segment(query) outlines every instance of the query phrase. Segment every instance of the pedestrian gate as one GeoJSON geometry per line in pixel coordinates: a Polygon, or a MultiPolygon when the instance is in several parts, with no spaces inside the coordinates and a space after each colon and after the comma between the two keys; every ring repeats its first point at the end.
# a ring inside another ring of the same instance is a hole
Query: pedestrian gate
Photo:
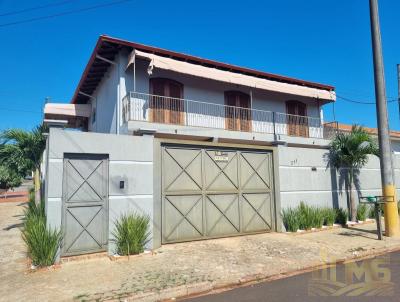
{"type": "Polygon", "coordinates": [[[62,255],[69,255],[81,254],[91,252],[104,251],[107,245],[108,195],[108,157],[103,155],[82,155],[70,154],[65,156],[64,161],[63,186],[63,236],[62,255]]]}
{"type": "Polygon", "coordinates": [[[238,235],[240,234],[267,231],[275,228],[274,186],[273,181],[272,152],[268,151],[188,147],[180,146],[163,146],[162,152],[162,243],[186,241],[190,240],[238,235]]]}

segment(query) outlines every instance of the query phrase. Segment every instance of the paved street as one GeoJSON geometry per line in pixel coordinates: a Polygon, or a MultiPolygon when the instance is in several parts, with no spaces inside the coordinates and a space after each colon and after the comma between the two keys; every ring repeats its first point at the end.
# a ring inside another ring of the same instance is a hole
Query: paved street
{"type": "Polygon", "coordinates": [[[352,283],[345,281],[346,271],[357,271],[353,263],[349,263],[336,266],[336,282],[322,278],[325,272],[329,272],[329,270],[323,270],[298,275],[274,281],[261,283],[211,295],[188,299],[184,299],[185,302],[201,302],[244,301],[248,302],[255,301],[281,302],[292,301],[395,301],[399,301],[400,290],[398,286],[400,283],[400,252],[388,254],[371,259],[357,262],[358,267],[366,268],[363,275],[360,280],[353,276],[352,283]],[[365,282],[369,277],[379,271],[380,273],[378,278],[372,281],[365,282]],[[379,268],[375,269],[378,263],[379,268]],[[384,280],[380,282],[376,280],[384,280]]]}

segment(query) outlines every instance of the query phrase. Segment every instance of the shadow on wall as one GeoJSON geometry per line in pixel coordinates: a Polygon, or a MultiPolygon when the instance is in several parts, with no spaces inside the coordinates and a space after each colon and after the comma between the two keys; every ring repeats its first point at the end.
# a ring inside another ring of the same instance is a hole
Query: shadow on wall
{"type": "MultiPolygon", "coordinates": [[[[333,204],[331,205],[335,208],[340,208],[339,199],[339,195],[346,194],[346,199],[347,207],[350,208],[350,197],[347,193],[350,187],[349,178],[349,168],[341,168],[337,169],[336,167],[332,166],[330,158],[331,158],[331,154],[329,152],[324,154],[324,160],[326,164],[326,170],[330,169],[331,181],[331,188],[332,198],[333,204]]],[[[360,171],[359,169],[354,169],[354,186],[357,192],[357,196],[356,197],[360,198],[361,194],[360,171]]]]}

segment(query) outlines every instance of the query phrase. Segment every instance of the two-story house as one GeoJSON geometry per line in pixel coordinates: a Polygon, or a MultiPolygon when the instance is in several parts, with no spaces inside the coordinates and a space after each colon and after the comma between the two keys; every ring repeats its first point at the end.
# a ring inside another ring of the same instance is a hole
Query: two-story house
{"type": "Polygon", "coordinates": [[[114,222],[121,214],[136,211],[148,214],[151,219],[152,238],[148,248],[155,248],[167,243],[281,230],[281,208],[294,205],[303,200],[316,205],[346,206],[345,196],[339,193],[338,177],[326,165],[324,158],[329,141],[324,138],[323,105],[336,101],[334,87],[236,66],[101,35],[98,41],[72,98],[71,104],[45,104],[45,123],[80,128],[82,132],[51,128],[44,157],[45,195],[48,224],[64,230],[63,256],[105,250],[113,253],[112,235],[114,222]]]}

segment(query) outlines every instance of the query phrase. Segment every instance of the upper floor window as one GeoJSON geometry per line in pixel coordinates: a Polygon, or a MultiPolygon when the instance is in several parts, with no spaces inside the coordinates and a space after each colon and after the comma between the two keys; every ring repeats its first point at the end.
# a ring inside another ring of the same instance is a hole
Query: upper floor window
{"type": "Polygon", "coordinates": [[[296,136],[309,137],[309,123],[307,115],[307,108],[306,104],[299,101],[292,100],[286,102],[287,121],[287,131],[288,135],[296,136]]]}
{"type": "Polygon", "coordinates": [[[302,116],[307,116],[307,108],[306,104],[299,101],[291,100],[293,101],[288,101],[286,102],[286,106],[287,114],[302,116]]]}
{"type": "Polygon", "coordinates": [[[183,84],[173,80],[165,78],[151,78],[150,81],[150,93],[151,95],[149,104],[150,112],[150,118],[152,122],[176,124],[184,124],[184,111],[183,90],[183,84]]]}
{"type": "Polygon", "coordinates": [[[226,129],[230,130],[245,131],[251,131],[251,106],[250,95],[239,91],[225,91],[225,125],[226,129]]]}

